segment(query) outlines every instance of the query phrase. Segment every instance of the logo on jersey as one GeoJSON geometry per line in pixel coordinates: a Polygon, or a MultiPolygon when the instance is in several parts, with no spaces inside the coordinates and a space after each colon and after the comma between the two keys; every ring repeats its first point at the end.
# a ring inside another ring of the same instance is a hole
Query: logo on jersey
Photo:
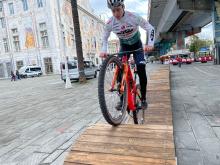
{"type": "Polygon", "coordinates": [[[154,35],[155,31],[153,30],[152,29],[150,36],[151,41],[155,40],[154,39],[154,37],[155,33],[154,35]]]}
{"type": "Polygon", "coordinates": [[[131,34],[134,30],[133,26],[128,24],[125,24],[121,26],[120,30],[121,31],[116,34],[120,35],[126,35],[126,36],[131,34]]]}
{"type": "Polygon", "coordinates": [[[121,30],[124,30],[126,27],[126,25],[122,25],[121,28],[121,30]]]}

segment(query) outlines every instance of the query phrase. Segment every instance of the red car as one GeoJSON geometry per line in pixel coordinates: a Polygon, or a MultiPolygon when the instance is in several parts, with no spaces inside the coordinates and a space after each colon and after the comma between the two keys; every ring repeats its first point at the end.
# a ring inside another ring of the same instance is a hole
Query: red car
{"type": "Polygon", "coordinates": [[[202,58],[201,56],[201,63],[207,63],[208,60],[207,59],[204,55],[202,58]]]}
{"type": "Polygon", "coordinates": [[[186,64],[191,64],[193,60],[191,58],[187,58],[186,60],[186,64]]]}
{"type": "Polygon", "coordinates": [[[179,62],[175,59],[171,59],[170,62],[170,64],[177,65],[178,63],[179,62]]]}
{"type": "Polygon", "coordinates": [[[207,61],[213,61],[213,57],[214,56],[210,55],[206,57],[207,61]]]}
{"type": "Polygon", "coordinates": [[[182,60],[182,63],[186,63],[187,61],[184,57],[182,60]]]}

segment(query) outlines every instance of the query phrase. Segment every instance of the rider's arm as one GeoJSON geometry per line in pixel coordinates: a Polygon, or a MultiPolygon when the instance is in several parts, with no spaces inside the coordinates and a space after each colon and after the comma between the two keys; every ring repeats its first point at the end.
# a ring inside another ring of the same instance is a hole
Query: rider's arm
{"type": "Polygon", "coordinates": [[[155,30],[153,26],[147,21],[145,19],[138,15],[135,15],[137,22],[137,24],[147,32],[147,35],[148,41],[146,41],[146,44],[150,46],[154,46],[155,36],[155,30]]]}
{"type": "Polygon", "coordinates": [[[105,25],[103,37],[103,41],[102,52],[107,52],[108,40],[109,37],[112,30],[111,27],[110,23],[112,22],[108,21],[106,25],[105,25]]]}

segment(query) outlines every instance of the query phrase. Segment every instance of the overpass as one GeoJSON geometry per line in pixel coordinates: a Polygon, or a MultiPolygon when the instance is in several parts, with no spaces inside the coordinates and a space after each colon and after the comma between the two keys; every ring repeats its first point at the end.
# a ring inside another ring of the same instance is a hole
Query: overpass
{"type": "Polygon", "coordinates": [[[151,0],[150,5],[150,15],[149,20],[151,24],[155,27],[156,31],[156,46],[159,50],[161,55],[167,53],[172,46],[175,45],[177,49],[181,49],[185,48],[185,43],[184,39],[189,36],[197,33],[201,32],[201,28],[208,24],[208,23],[213,22],[214,28],[216,51],[216,62],[219,63],[219,59],[220,27],[220,2],[216,0],[151,0]]]}

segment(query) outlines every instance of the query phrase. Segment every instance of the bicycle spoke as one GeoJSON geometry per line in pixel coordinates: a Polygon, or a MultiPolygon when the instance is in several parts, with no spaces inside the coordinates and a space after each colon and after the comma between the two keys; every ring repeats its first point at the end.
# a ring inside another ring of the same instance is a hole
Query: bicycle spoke
{"type": "MultiPolygon", "coordinates": [[[[106,69],[106,72],[104,85],[105,95],[107,102],[107,107],[109,110],[110,114],[113,118],[117,118],[121,116],[119,115],[122,115],[120,111],[116,110],[116,106],[117,104],[120,100],[120,95],[118,91],[116,90],[118,89],[113,89],[113,91],[110,91],[110,90],[112,87],[112,83],[114,76],[114,74],[116,70],[116,64],[112,63],[111,65],[110,63],[106,69]]],[[[115,86],[117,86],[117,82],[114,83],[116,83],[115,86]]]]}

